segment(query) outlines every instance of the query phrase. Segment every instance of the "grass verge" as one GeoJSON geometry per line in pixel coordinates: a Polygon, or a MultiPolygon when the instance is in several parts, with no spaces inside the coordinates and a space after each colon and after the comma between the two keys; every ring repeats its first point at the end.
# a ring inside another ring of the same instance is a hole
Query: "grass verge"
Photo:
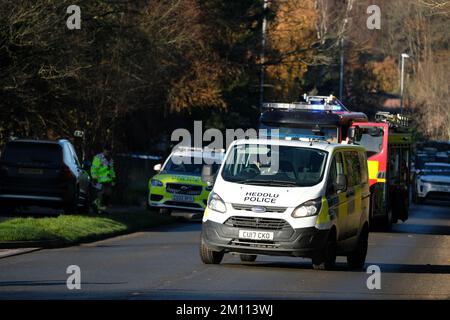
{"type": "Polygon", "coordinates": [[[104,239],[112,236],[129,233],[160,225],[172,223],[175,219],[169,216],[161,216],[156,213],[143,210],[128,212],[115,212],[110,214],[98,215],[60,215],[56,217],[22,217],[14,218],[0,222],[0,242],[13,241],[35,241],[58,240],[66,244],[71,244],[94,241],[104,239]]]}

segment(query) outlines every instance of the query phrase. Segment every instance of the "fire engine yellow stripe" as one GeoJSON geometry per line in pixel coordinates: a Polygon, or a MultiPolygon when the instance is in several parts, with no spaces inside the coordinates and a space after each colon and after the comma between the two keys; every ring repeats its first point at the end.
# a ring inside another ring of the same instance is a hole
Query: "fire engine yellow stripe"
{"type": "Polygon", "coordinates": [[[377,178],[378,173],[379,163],[378,161],[374,161],[370,160],[371,161],[367,161],[368,165],[369,179],[373,179],[376,180],[377,178]]]}
{"type": "Polygon", "coordinates": [[[377,179],[377,182],[386,183],[386,179],[382,178],[384,179],[377,179]]]}

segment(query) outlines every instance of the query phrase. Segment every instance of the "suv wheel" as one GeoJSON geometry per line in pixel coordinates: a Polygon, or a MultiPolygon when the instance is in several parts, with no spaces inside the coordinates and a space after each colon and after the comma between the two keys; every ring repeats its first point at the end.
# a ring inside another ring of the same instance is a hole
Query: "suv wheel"
{"type": "Polygon", "coordinates": [[[316,270],[330,270],[334,268],[336,260],[336,247],[337,249],[336,236],[333,229],[328,236],[325,246],[322,251],[318,253],[312,258],[313,268],[316,270]]]}
{"type": "Polygon", "coordinates": [[[368,245],[368,238],[369,234],[368,229],[365,225],[363,229],[364,230],[362,230],[358,239],[358,242],[354,251],[347,255],[347,262],[348,266],[352,269],[362,269],[364,266],[367,253],[368,245]]]}
{"type": "Polygon", "coordinates": [[[79,189],[77,188],[75,192],[72,200],[64,205],[63,210],[65,214],[74,214],[78,213],[79,194],[79,189]]]}
{"type": "Polygon", "coordinates": [[[89,214],[90,212],[91,203],[90,202],[90,197],[89,193],[86,193],[85,198],[84,198],[82,207],[80,209],[81,213],[85,214],[89,214]]]}
{"type": "Polygon", "coordinates": [[[209,249],[206,245],[202,239],[200,247],[200,255],[201,259],[204,264],[220,264],[223,258],[224,254],[223,252],[214,251],[209,249]]]}

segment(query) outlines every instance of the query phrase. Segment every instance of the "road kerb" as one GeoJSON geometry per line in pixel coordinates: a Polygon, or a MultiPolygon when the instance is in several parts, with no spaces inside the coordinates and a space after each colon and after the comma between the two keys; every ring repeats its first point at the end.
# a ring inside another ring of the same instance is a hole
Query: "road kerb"
{"type": "Polygon", "coordinates": [[[10,249],[0,249],[0,259],[13,256],[29,253],[43,249],[38,247],[39,248],[28,248],[10,249]]]}
{"type": "Polygon", "coordinates": [[[0,249],[17,249],[38,248],[56,248],[65,246],[67,243],[63,241],[59,240],[41,240],[39,241],[4,241],[0,242],[0,249]]]}

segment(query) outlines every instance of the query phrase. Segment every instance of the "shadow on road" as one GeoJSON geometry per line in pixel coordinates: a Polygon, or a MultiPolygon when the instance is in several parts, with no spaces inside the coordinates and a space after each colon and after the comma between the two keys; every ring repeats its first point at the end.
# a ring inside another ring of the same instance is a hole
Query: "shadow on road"
{"type": "Polygon", "coordinates": [[[402,225],[397,225],[389,232],[392,233],[403,233],[416,234],[441,235],[450,235],[450,226],[438,225],[429,225],[409,224],[400,224],[402,225]]]}
{"type": "MultiPolygon", "coordinates": [[[[428,274],[450,274],[450,265],[428,265],[400,264],[373,263],[367,262],[363,270],[356,270],[348,268],[346,263],[338,262],[334,269],[329,271],[318,271],[321,272],[350,272],[365,273],[369,265],[375,265],[380,266],[381,272],[390,273],[405,273],[428,274]]],[[[223,266],[234,268],[242,268],[248,269],[252,268],[259,269],[264,269],[268,270],[272,269],[275,271],[289,271],[310,270],[313,272],[319,272],[312,269],[311,263],[305,262],[279,262],[266,262],[244,263],[224,263],[223,266]]]]}
{"type": "Polygon", "coordinates": [[[432,206],[441,207],[450,207],[450,200],[447,201],[443,200],[427,200],[427,201],[419,205],[420,204],[416,204],[413,206],[420,207],[432,206]]]}
{"type": "MultiPolygon", "coordinates": [[[[18,287],[27,286],[31,287],[40,286],[66,286],[66,281],[54,280],[44,280],[42,281],[8,281],[0,282],[0,287],[18,287]]],[[[115,285],[126,284],[126,282],[84,282],[81,284],[86,285],[115,285]]]]}
{"type": "MultiPolygon", "coordinates": [[[[428,274],[450,274],[450,265],[431,265],[429,264],[425,265],[403,264],[380,264],[376,264],[381,268],[381,272],[390,273],[405,273],[428,274]]],[[[369,262],[366,266],[371,264],[369,262]]]]}

